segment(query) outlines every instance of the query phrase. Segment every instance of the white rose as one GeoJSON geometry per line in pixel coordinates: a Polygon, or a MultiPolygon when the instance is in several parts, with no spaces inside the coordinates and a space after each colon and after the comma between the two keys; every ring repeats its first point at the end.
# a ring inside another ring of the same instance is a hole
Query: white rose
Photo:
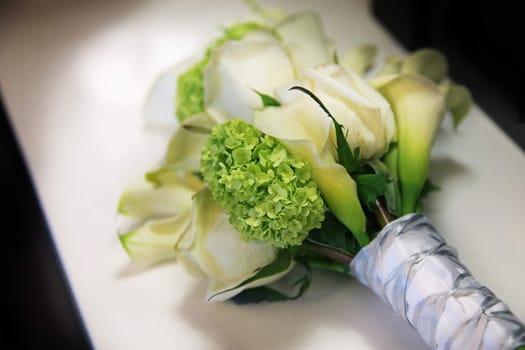
{"type": "Polygon", "coordinates": [[[254,31],[248,33],[240,41],[228,41],[219,47],[213,50],[209,63],[204,70],[204,89],[205,93],[204,102],[207,111],[216,122],[221,123],[233,118],[240,118],[251,122],[253,109],[262,107],[261,99],[254,90],[272,96],[276,88],[294,80],[294,68],[288,55],[274,35],[266,31],[254,31]]]}
{"type": "MultiPolygon", "coordinates": [[[[352,149],[359,147],[361,158],[366,159],[379,158],[387,151],[390,143],[394,139],[396,132],[395,118],[389,103],[385,98],[357,74],[334,64],[330,64],[311,69],[303,69],[303,76],[297,85],[307,88],[315,94],[323,103],[339,123],[343,125],[347,140],[352,149]]],[[[331,138],[335,143],[335,133],[332,131],[331,138]]]]}

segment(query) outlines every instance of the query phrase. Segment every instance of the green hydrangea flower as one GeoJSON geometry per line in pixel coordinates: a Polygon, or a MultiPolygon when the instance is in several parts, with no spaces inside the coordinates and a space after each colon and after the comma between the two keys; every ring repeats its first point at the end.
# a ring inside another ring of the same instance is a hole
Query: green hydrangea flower
{"type": "Polygon", "coordinates": [[[264,241],[281,248],[301,244],[310,230],[320,227],[324,217],[326,207],[316,184],[311,177],[311,169],[308,163],[289,153],[281,142],[275,138],[264,134],[251,125],[241,120],[233,120],[214,127],[201,159],[201,168],[203,176],[218,203],[229,211],[231,224],[248,240],[255,239],[264,241]]]}

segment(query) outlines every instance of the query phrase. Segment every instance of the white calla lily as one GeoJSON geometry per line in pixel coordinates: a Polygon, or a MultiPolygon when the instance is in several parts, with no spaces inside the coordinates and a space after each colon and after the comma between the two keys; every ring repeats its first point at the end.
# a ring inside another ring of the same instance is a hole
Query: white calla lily
{"type": "Polygon", "coordinates": [[[440,126],[446,111],[446,101],[445,96],[434,82],[422,75],[402,74],[387,83],[379,89],[390,102],[394,111],[398,128],[398,140],[397,159],[391,160],[396,163],[393,170],[398,171],[402,200],[402,215],[417,211],[419,196],[427,177],[431,148],[436,134],[440,126]]]}
{"type": "Polygon", "coordinates": [[[158,178],[163,185],[157,186],[144,180],[131,184],[121,197],[119,204],[119,213],[130,217],[141,222],[137,227],[119,236],[122,245],[131,258],[138,263],[148,265],[167,260],[172,260],[176,258],[174,247],[187,231],[191,223],[192,201],[193,194],[202,188],[203,184],[197,177],[187,174],[181,177],[175,173],[164,173],[158,178]]]}
{"type": "Polygon", "coordinates": [[[340,65],[345,68],[353,71],[363,77],[373,66],[375,59],[377,55],[377,46],[370,44],[363,44],[354,47],[347,51],[340,60],[340,65]]]}

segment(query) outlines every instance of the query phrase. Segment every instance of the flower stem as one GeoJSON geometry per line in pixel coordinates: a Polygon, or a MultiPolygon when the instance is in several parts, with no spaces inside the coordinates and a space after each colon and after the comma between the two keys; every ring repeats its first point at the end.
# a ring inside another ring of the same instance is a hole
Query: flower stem
{"type": "Polygon", "coordinates": [[[303,243],[303,247],[304,247],[306,251],[320,255],[330,259],[337,262],[348,265],[352,262],[353,257],[335,248],[310,239],[306,239],[303,243]]]}
{"type": "Polygon", "coordinates": [[[396,219],[387,209],[384,203],[378,198],[375,202],[373,206],[375,210],[373,211],[375,212],[377,221],[381,228],[385,227],[385,226],[396,219]]]}

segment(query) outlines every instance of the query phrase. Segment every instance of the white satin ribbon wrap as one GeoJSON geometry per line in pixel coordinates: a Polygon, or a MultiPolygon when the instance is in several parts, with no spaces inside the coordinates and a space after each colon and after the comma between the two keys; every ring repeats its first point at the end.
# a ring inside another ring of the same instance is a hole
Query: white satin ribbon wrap
{"type": "Polygon", "coordinates": [[[360,251],[353,260],[350,266],[353,274],[362,284],[370,288],[415,328],[431,349],[456,349],[460,350],[475,349],[494,350],[507,349],[512,350],[525,343],[525,326],[511,312],[508,307],[489,290],[474,279],[464,265],[459,261],[455,249],[447,245],[444,240],[431,225],[426,216],[419,214],[408,214],[388,224],[371,243],[360,251]]]}

